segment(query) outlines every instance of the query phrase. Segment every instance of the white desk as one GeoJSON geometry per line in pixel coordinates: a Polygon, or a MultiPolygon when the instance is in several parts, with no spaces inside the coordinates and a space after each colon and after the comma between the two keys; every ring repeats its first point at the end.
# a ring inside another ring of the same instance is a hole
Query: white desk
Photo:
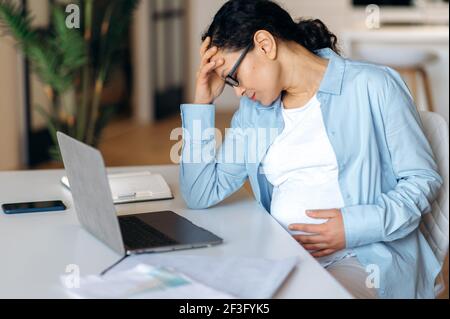
{"type": "MultiPolygon", "coordinates": [[[[65,273],[67,265],[75,264],[80,267],[81,275],[98,274],[121,258],[81,228],[74,210],[70,193],[59,184],[60,178],[64,175],[64,171],[31,171],[29,172],[0,172],[0,203],[63,199],[69,208],[67,212],[8,216],[0,212],[0,298],[67,298],[59,284],[59,277],[65,273]]],[[[241,256],[277,259],[293,256],[299,256],[299,265],[278,293],[276,298],[352,298],[349,294],[297,243],[243,190],[217,207],[206,211],[192,211],[187,209],[181,197],[178,186],[178,168],[174,166],[150,167],[112,169],[111,172],[126,172],[146,169],[163,174],[174,192],[175,200],[118,206],[118,215],[166,210],[171,210],[189,219],[195,223],[213,232],[224,239],[224,244],[211,248],[175,252],[174,254],[219,256],[241,256]]]]}

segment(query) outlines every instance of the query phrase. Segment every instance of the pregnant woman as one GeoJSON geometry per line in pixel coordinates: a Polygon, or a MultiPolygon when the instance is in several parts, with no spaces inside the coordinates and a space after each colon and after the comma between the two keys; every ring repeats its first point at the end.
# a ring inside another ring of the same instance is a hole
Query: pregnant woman
{"type": "Polygon", "coordinates": [[[320,20],[302,20],[296,23],[287,12],[274,2],[266,0],[231,0],[220,9],[203,38],[200,69],[197,75],[195,102],[181,106],[185,132],[180,177],[183,196],[191,209],[204,209],[217,204],[241,188],[249,178],[257,201],[356,298],[434,298],[434,285],[440,266],[419,229],[422,216],[429,212],[442,183],[430,146],[423,132],[418,113],[408,89],[398,73],[387,67],[348,60],[340,56],[336,38],[320,20]],[[207,134],[214,127],[215,101],[223,92],[225,85],[231,85],[242,101],[223,144],[216,155],[214,134],[207,134]]]}

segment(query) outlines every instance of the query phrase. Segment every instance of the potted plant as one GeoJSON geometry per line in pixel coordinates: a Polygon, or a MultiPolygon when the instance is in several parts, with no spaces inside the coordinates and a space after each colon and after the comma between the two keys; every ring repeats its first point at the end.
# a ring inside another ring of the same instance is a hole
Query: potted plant
{"type": "Polygon", "coordinates": [[[122,0],[106,1],[80,0],[75,2],[81,9],[80,28],[69,28],[66,23],[65,7],[61,5],[51,5],[51,25],[45,30],[32,27],[32,18],[29,12],[25,12],[10,0],[0,0],[0,26],[15,39],[19,48],[30,61],[32,68],[44,85],[46,95],[51,103],[51,109],[47,110],[40,106],[35,106],[41,116],[45,117],[48,129],[54,144],[49,151],[53,159],[57,160],[61,159],[56,137],[56,131],[61,131],[83,142],[93,146],[98,144],[102,130],[106,125],[114,112],[113,108],[102,108],[100,104],[106,81],[128,30],[133,13],[138,4],[139,0],[122,0]]]}

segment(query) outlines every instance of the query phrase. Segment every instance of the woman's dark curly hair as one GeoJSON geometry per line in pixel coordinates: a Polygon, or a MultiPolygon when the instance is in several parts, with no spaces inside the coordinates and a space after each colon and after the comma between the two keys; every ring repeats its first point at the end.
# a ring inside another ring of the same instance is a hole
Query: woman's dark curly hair
{"type": "Polygon", "coordinates": [[[288,12],[275,2],[268,0],[230,0],[219,10],[209,28],[202,38],[203,41],[209,36],[212,40],[211,45],[227,50],[234,51],[242,50],[252,43],[254,35],[258,30],[265,30],[271,33],[275,38],[287,41],[295,41],[313,53],[319,49],[330,48],[338,54],[340,53],[337,44],[337,37],[331,33],[323,22],[317,19],[301,19],[297,22],[294,21],[288,12]]]}

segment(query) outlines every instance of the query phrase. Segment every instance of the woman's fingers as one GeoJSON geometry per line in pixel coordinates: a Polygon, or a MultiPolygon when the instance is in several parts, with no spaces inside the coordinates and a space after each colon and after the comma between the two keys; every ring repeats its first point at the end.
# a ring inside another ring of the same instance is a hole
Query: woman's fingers
{"type": "Polygon", "coordinates": [[[207,64],[205,64],[200,73],[201,76],[206,76],[215,68],[216,64],[216,62],[211,62],[207,64]]]}
{"type": "Polygon", "coordinates": [[[311,224],[293,224],[289,226],[289,230],[294,231],[298,231],[311,234],[321,234],[325,229],[325,224],[317,224],[319,225],[311,224]]]}
{"type": "Polygon", "coordinates": [[[203,42],[200,49],[201,61],[199,70],[197,73],[197,77],[201,77],[205,78],[214,70],[224,64],[224,59],[219,59],[215,61],[210,61],[218,51],[218,48],[214,46],[214,47],[209,48],[211,42],[211,38],[207,37],[203,42]]]}
{"type": "Polygon", "coordinates": [[[220,95],[223,91],[225,84],[218,74],[212,72],[225,64],[225,59],[215,56],[219,50],[217,47],[210,48],[211,44],[211,38],[207,37],[203,42],[200,49],[201,63],[197,73],[197,81],[195,97],[195,104],[208,104],[220,95]]]}
{"type": "Polygon", "coordinates": [[[303,244],[302,246],[305,250],[310,251],[320,251],[328,248],[329,247],[325,244],[303,244]]]}
{"type": "Polygon", "coordinates": [[[209,63],[210,63],[210,59],[217,53],[217,47],[213,47],[206,51],[206,52],[203,56],[201,62],[201,66],[203,66],[209,63]]]}
{"type": "Polygon", "coordinates": [[[336,251],[333,249],[326,249],[324,250],[320,250],[322,251],[315,252],[311,254],[314,258],[319,258],[328,256],[334,254],[336,251]]]}
{"type": "Polygon", "coordinates": [[[200,70],[200,75],[207,75],[213,71],[217,68],[221,66],[224,62],[224,60],[222,59],[218,59],[220,60],[210,62],[205,64],[200,70]]]}
{"type": "Polygon", "coordinates": [[[202,58],[205,54],[210,44],[211,40],[210,36],[209,38],[208,36],[203,42],[200,49],[200,57],[202,58]]]}
{"type": "Polygon", "coordinates": [[[293,236],[295,240],[302,244],[320,244],[325,243],[325,240],[323,236],[317,235],[296,235],[294,236],[293,236]]]}
{"type": "Polygon", "coordinates": [[[339,211],[337,210],[310,210],[305,213],[310,217],[316,219],[329,219],[334,218],[338,215],[339,211]]]}
{"type": "Polygon", "coordinates": [[[202,67],[199,73],[199,77],[202,78],[207,78],[209,74],[217,68],[221,66],[224,62],[221,58],[220,60],[214,61],[207,64],[202,67]]]}

